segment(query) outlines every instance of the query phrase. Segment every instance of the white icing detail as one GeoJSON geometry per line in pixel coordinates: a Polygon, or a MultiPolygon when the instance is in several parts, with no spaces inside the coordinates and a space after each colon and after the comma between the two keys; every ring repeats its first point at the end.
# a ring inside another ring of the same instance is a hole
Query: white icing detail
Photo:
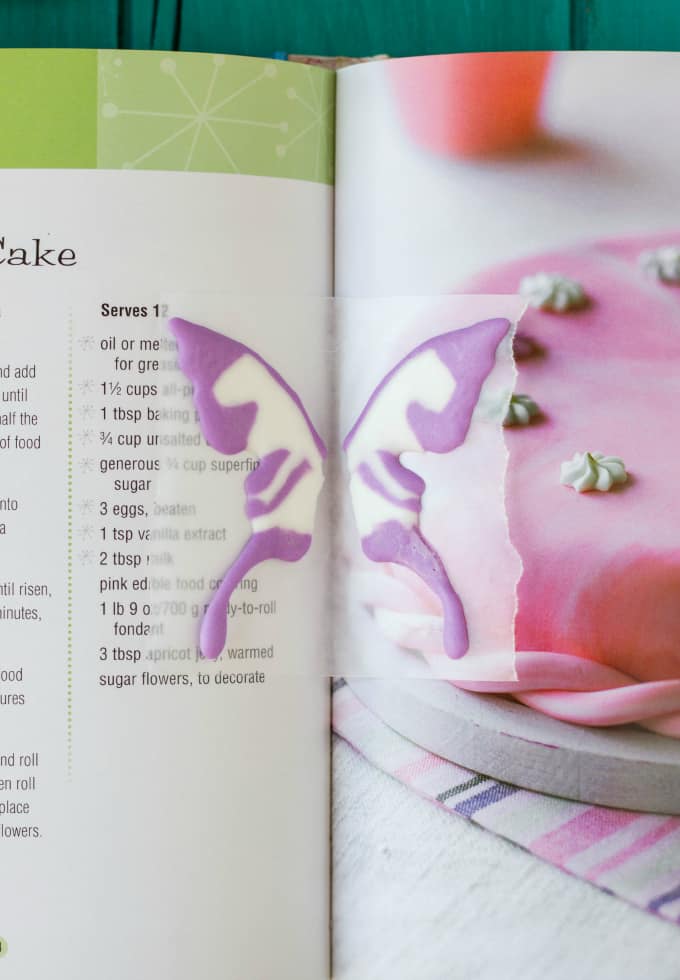
{"type": "Polygon", "coordinates": [[[403,452],[414,451],[422,452],[422,448],[407,419],[407,408],[410,402],[415,401],[432,412],[441,413],[456,391],[456,383],[449,368],[441,361],[434,349],[427,349],[405,361],[380,390],[355,431],[347,448],[347,456],[350,469],[354,470],[375,451],[382,450],[398,455],[403,452]]]}
{"type": "Polygon", "coordinates": [[[562,313],[585,306],[586,294],[581,284],[565,276],[547,273],[539,273],[521,278],[519,289],[520,295],[527,300],[529,304],[535,308],[562,313]]]}
{"type": "Polygon", "coordinates": [[[281,465],[275,475],[270,484],[264,489],[257,493],[257,497],[265,503],[270,503],[274,498],[284,484],[291,470],[301,460],[294,460],[289,456],[281,465]]]}
{"type": "Polygon", "coordinates": [[[371,458],[370,463],[370,467],[373,473],[388,493],[400,501],[406,501],[414,498],[414,492],[406,489],[387,468],[383,459],[375,453],[371,458]]]}
{"type": "Polygon", "coordinates": [[[323,483],[323,460],[306,420],[299,406],[290,395],[274,378],[261,361],[249,354],[244,354],[223,372],[212,387],[214,396],[221,406],[232,407],[255,401],[259,405],[246,450],[261,459],[275,450],[286,449],[290,452],[269,487],[256,496],[264,502],[270,502],[293,470],[306,459],[312,468],[306,472],[291,491],[274,511],[249,519],[255,533],[278,527],[304,534],[312,534],[314,527],[316,502],[323,483]]]}
{"type": "Polygon", "coordinates": [[[353,434],[346,451],[348,466],[351,474],[350,491],[361,538],[369,535],[381,524],[395,520],[408,529],[418,524],[418,513],[387,499],[364,484],[357,471],[362,462],[367,464],[386,490],[399,500],[413,499],[414,494],[407,491],[386,469],[377,452],[384,451],[399,456],[408,451],[423,452],[422,448],[407,419],[407,407],[413,400],[432,412],[442,412],[456,391],[456,382],[449,369],[432,349],[427,349],[407,360],[380,390],[353,434]]]}
{"type": "Polygon", "coordinates": [[[368,536],[379,526],[388,521],[397,521],[405,528],[409,529],[419,524],[419,513],[384,498],[365,483],[359,474],[355,473],[350,477],[349,488],[357,526],[361,538],[368,536]]]}
{"type": "Polygon", "coordinates": [[[594,490],[605,492],[610,490],[615,484],[624,484],[628,478],[624,462],[620,457],[608,456],[598,452],[576,452],[571,460],[561,464],[560,481],[562,485],[571,486],[579,492],[584,492],[594,490]]]}
{"type": "Polygon", "coordinates": [[[507,427],[519,425],[524,426],[529,424],[532,418],[536,417],[539,413],[539,407],[530,396],[523,394],[512,395],[503,424],[507,427]]]}
{"type": "Polygon", "coordinates": [[[638,260],[641,267],[645,272],[664,282],[676,284],[680,284],[680,245],[668,245],[656,249],[646,250],[641,253],[638,260]]]}

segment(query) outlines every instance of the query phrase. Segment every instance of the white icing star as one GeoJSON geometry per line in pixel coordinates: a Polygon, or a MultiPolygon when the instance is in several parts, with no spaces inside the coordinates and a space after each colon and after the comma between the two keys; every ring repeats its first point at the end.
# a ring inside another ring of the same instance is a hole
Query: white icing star
{"type": "Polygon", "coordinates": [[[576,489],[579,493],[594,490],[605,492],[610,490],[614,485],[626,483],[628,477],[623,460],[619,457],[607,456],[598,452],[576,452],[571,460],[561,464],[560,479],[561,484],[576,489]]]}
{"type": "Polygon", "coordinates": [[[680,245],[669,245],[658,248],[644,251],[640,254],[638,261],[641,267],[645,272],[664,282],[676,284],[680,284],[680,245]]]}
{"type": "Polygon", "coordinates": [[[561,275],[541,272],[522,278],[519,288],[520,295],[528,301],[530,305],[536,308],[558,313],[563,313],[583,307],[586,302],[586,294],[581,284],[567,277],[561,275]]]}
{"type": "Polygon", "coordinates": [[[507,427],[519,425],[524,426],[529,424],[532,418],[538,415],[540,410],[538,406],[531,397],[525,394],[512,395],[503,424],[507,427]]]}

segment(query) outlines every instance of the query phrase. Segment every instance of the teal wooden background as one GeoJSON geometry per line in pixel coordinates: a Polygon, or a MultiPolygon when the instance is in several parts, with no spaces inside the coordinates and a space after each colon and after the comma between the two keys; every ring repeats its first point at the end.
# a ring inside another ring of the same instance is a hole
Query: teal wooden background
{"type": "Polygon", "coordinates": [[[455,51],[518,49],[566,49],[570,48],[676,50],[680,47],[680,0],[0,0],[0,46],[124,47],[213,51],[269,57],[276,50],[305,53],[363,55],[385,52],[397,56],[455,51]]]}

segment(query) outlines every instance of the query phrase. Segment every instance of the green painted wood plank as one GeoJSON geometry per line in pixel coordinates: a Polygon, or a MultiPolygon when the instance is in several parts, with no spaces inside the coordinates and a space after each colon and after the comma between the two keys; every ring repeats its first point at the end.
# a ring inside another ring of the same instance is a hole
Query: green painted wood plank
{"type": "Polygon", "coordinates": [[[192,48],[183,46],[180,42],[179,31],[183,5],[180,0],[155,0],[151,43],[150,47],[160,50],[171,50],[176,49],[193,50],[192,48]]]}
{"type": "Polygon", "coordinates": [[[114,0],[61,0],[57,2],[46,2],[42,0],[3,0],[0,9],[0,45],[7,47],[116,47],[118,42],[118,3],[114,0]]]}
{"type": "Polygon", "coordinates": [[[680,49],[680,2],[676,0],[572,0],[572,47],[577,48],[598,49],[675,50],[680,49]]]}
{"type": "Polygon", "coordinates": [[[0,45],[10,47],[118,47],[219,51],[265,57],[278,50],[325,54],[367,55],[385,51],[395,56],[459,51],[552,48],[680,50],[680,0],[0,0],[0,45]]]}
{"type": "Polygon", "coordinates": [[[117,0],[119,47],[125,48],[148,49],[152,46],[155,6],[154,0],[117,0]]]}
{"type": "Polygon", "coordinates": [[[570,45],[571,13],[569,0],[405,0],[397,4],[392,0],[329,0],[312,4],[309,0],[290,0],[283,4],[270,0],[250,0],[246,3],[216,3],[211,0],[183,0],[179,28],[179,45],[186,50],[212,51],[216,50],[267,57],[277,50],[331,55],[367,55],[384,52],[397,56],[455,51],[564,48],[570,45]]]}

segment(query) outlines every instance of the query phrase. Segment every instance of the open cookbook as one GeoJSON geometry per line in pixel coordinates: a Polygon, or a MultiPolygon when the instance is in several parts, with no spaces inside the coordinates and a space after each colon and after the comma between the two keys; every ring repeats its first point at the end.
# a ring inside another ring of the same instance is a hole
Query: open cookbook
{"type": "MultiPolygon", "coordinates": [[[[126,51],[2,50],[0,164],[0,975],[8,980],[154,978],[261,980],[342,978],[346,949],[332,956],[333,908],[330,743],[330,682],[365,692],[386,680],[503,703],[569,731],[641,732],[679,763],[680,711],[680,213],[677,202],[679,55],[614,53],[504,53],[387,60],[330,71],[306,64],[199,54],[126,51]]],[[[460,796],[485,806],[472,779],[460,796]]],[[[514,768],[506,780],[537,788],[514,768]]]]}

